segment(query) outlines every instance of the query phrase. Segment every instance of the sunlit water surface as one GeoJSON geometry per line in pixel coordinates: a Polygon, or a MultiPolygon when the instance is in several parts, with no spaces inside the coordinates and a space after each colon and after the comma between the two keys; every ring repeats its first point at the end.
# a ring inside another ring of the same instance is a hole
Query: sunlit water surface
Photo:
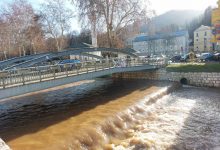
{"type": "Polygon", "coordinates": [[[164,92],[168,87],[172,87],[173,83],[165,82],[153,82],[142,80],[124,80],[98,79],[96,80],[90,80],[71,84],[37,93],[33,93],[25,96],[3,101],[0,106],[0,135],[9,145],[14,150],[60,150],[64,149],[83,150],[115,149],[118,150],[129,149],[133,150],[146,149],[216,149],[220,148],[220,93],[219,89],[206,89],[190,87],[183,87],[168,95],[164,92]]]}

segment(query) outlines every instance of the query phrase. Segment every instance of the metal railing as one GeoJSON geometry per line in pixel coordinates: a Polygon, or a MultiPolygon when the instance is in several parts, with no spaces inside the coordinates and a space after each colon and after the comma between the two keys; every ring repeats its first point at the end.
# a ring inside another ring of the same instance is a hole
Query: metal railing
{"type": "Polygon", "coordinates": [[[157,68],[162,67],[167,64],[166,63],[164,59],[147,59],[143,60],[137,59],[104,59],[106,60],[94,61],[84,62],[80,63],[68,64],[60,64],[48,66],[43,66],[33,67],[21,69],[16,69],[5,71],[1,71],[0,74],[0,89],[3,89],[18,86],[22,86],[22,85],[52,80],[60,78],[65,78],[65,77],[81,75],[82,74],[105,70],[117,68],[134,67],[147,65],[151,65],[157,67],[157,68]]]}

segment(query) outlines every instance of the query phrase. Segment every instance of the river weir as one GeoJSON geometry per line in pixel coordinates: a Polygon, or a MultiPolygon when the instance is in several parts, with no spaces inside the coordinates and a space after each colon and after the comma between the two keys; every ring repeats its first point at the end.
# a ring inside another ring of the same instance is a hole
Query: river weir
{"type": "Polygon", "coordinates": [[[0,109],[0,137],[14,150],[37,150],[41,149],[48,150],[64,150],[68,149],[79,150],[93,150],[110,149],[120,150],[127,149],[129,150],[150,149],[216,149],[220,148],[220,93],[219,89],[210,89],[190,87],[180,87],[180,84],[169,82],[155,82],[144,80],[114,80],[105,78],[74,83],[68,85],[30,94],[20,97],[16,97],[12,99],[7,99],[1,102],[0,109]]]}

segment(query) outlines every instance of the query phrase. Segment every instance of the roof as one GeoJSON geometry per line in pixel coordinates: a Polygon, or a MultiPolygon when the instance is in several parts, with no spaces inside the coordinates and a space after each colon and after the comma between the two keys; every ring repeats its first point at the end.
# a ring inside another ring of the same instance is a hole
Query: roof
{"type": "Polygon", "coordinates": [[[72,44],[69,48],[89,48],[89,46],[87,44],[83,43],[76,43],[72,44]]]}
{"type": "Polygon", "coordinates": [[[131,48],[125,48],[121,50],[131,53],[136,53],[137,51],[131,48]]]}
{"type": "Polygon", "coordinates": [[[211,27],[202,25],[200,27],[195,30],[196,31],[202,31],[207,30],[211,30],[211,27]]]}
{"type": "Polygon", "coordinates": [[[177,37],[184,36],[188,35],[188,31],[179,31],[170,33],[162,34],[157,34],[152,36],[148,36],[144,35],[144,36],[142,35],[135,38],[134,42],[149,41],[163,39],[174,37],[177,37]]]}

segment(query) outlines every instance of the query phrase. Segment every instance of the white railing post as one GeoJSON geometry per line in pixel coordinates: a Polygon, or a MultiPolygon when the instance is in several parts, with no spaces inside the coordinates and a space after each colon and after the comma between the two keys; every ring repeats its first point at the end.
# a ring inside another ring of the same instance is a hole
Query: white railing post
{"type": "Polygon", "coordinates": [[[66,67],[66,75],[68,78],[68,67],[70,66],[66,67]]]}
{"type": "Polygon", "coordinates": [[[39,69],[39,73],[40,83],[42,81],[41,70],[42,69],[39,69]]]}
{"type": "Polygon", "coordinates": [[[4,90],[6,86],[5,83],[5,77],[2,77],[3,88],[4,90]]]}
{"type": "Polygon", "coordinates": [[[25,85],[25,78],[24,73],[20,74],[22,75],[22,84],[25,85]]]}
{"type": "Polygon", "coordinates": [[[110,64],[110,60],[108,60],[108,68],[109,70],[111,65],[110,64]]]}
{"type": "Polygon", "coordinates": [[[79,71],[77,67],[76,68],[77,72],[77,76],[79,73],[79,71]]]}
{"type": "Polygon", "coordinates": [[[10,79],[10,84],[12,84],[12,79],[11,72],[9,72],[9,79],[10,77],[9,81],[10,79]]]}
{"type": "Polygon", "coordinates": [[[56,69],[52,68],[53,72],[53,76],[55,80],[56,79],[56,75],[55,70],[56,69]]]}

